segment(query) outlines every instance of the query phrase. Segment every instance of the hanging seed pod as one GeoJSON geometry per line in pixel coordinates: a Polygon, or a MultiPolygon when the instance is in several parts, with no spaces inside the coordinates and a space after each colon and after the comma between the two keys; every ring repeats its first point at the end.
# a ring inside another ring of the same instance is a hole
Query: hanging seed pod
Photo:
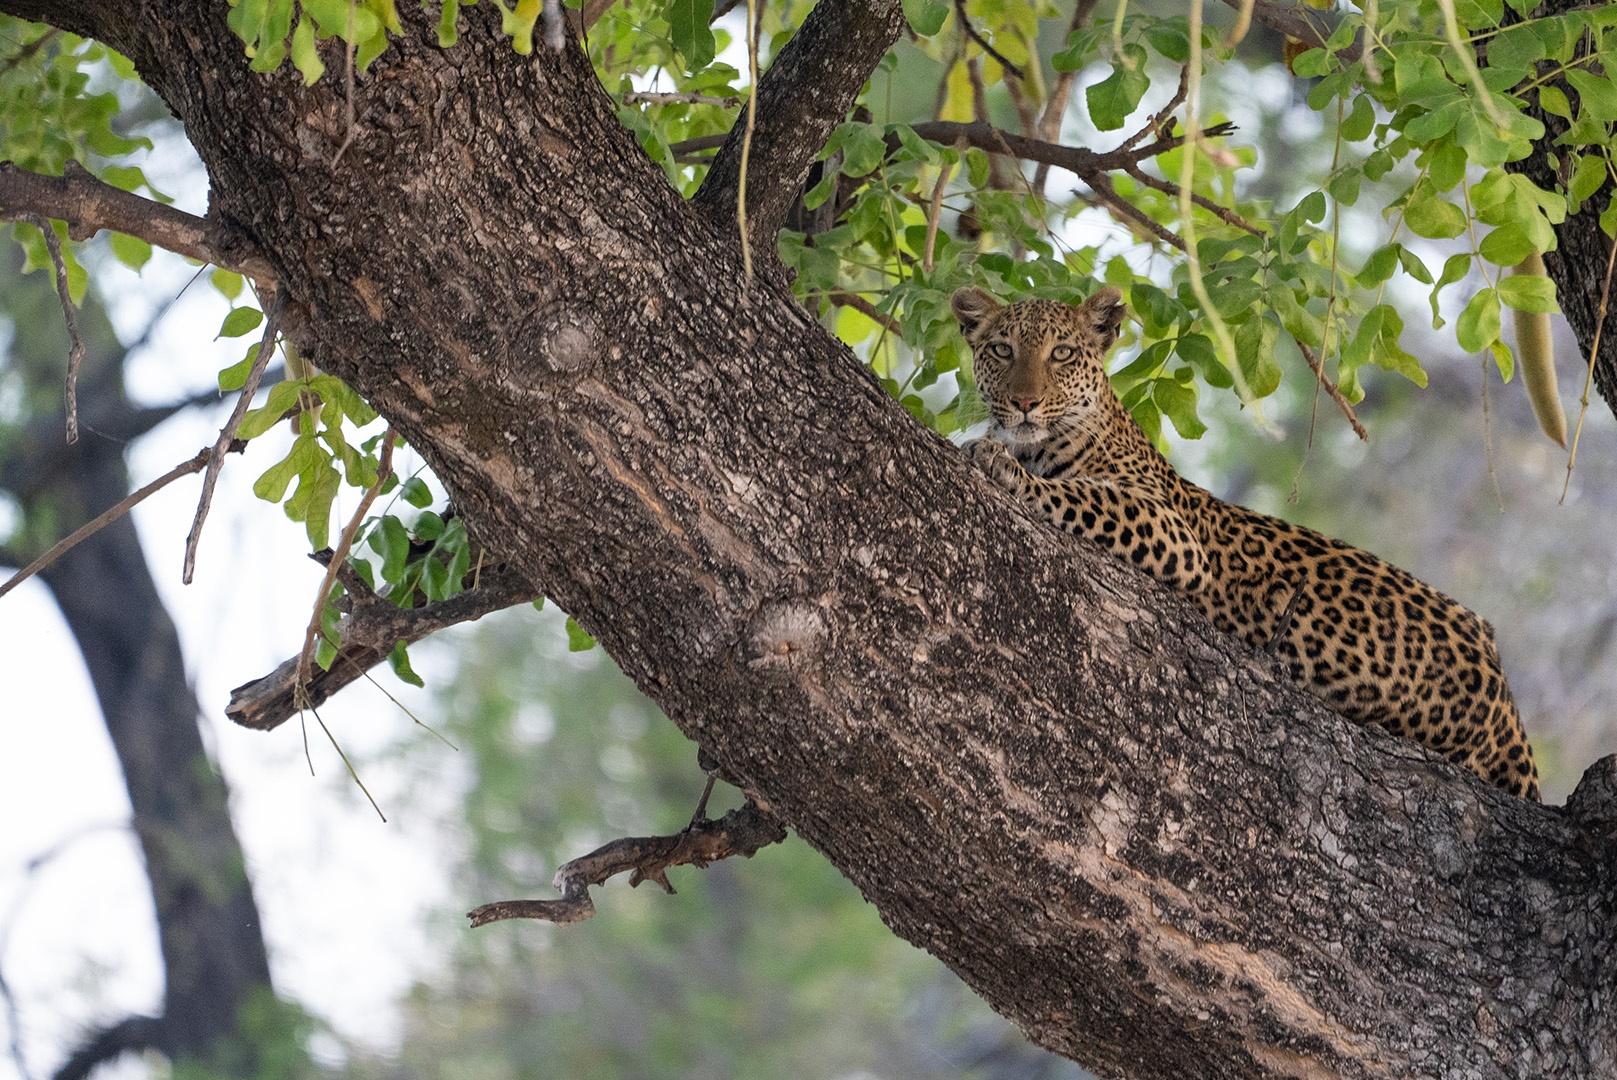
{"type": "MultiPolygon", "coordinates": [[[[1567,444],[1567,428],[1566,417],[1560,401],[1555,367],[1550,315],[1516,310],[1513,314],[1518,356],[1525,385],[1536,417],[1544,433],[1564,448],[1567,444]]],[[[1541,254],[1535,253],[1512,269],[1514,274],[1545,276],[1545,267],[1541,254]]]]}

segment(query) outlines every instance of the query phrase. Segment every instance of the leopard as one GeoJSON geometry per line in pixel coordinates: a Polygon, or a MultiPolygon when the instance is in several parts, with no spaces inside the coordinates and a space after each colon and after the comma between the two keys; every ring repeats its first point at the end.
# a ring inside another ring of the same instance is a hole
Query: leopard
{"type": "Polygon", "coordinates": [[[1106,285],[1079,303],[1037,298],[1005,303],[980,287],[967,286],[952,293],[951,308],[971,353],[977,392],[988,412],[989,433],[965,446],[968,456],[994,483],[1048,522],[1096,545],[1189,597],[1214,627],[1271,656],[1292,680],[1350,721],[1414,740],[1507,792],[1538,802],[1538,768],[1502,668],[1493,629],[1483,618],[1404,570],[1362,549],[1288,521],[1223,500],[1179,474],[1118,399],[1105,368],[1127,312],[1120,290],[1106,285]]]}

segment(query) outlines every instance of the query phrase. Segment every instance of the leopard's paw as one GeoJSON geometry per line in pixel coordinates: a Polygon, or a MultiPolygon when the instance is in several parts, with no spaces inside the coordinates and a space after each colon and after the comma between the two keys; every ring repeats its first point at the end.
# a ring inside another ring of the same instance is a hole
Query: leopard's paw
{"type": "Polygon", "coordinates": [[[984,437],[967,444],[964,449],[975,465],[997,485],[1006,491],[1015,492],[1020,488],[1024,472],[1022,467],[1002,443],[990,437],[984,437]]]}

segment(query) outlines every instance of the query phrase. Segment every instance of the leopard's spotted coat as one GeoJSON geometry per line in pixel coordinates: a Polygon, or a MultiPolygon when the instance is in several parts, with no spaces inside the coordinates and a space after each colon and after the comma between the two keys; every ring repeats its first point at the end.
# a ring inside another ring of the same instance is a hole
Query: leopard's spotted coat
{"type": "Polygon", "coordinates": [[[1119,292],[1106,287],[1078,307],[1039,299],[1004,305],[978,288],[955,293],[953,307],[973,353],[977,386],[991,416],[991,435],[970,445],[971,456],[997,483],[1067,531],[1086,537],[1194,598],[1216,627],[1270,650],[1287,665],[1290,676],[1349,719],[1413,738],[1506,790],[1537,800],[1537,767],[1504,676],[1490,625],[1459,603],[1368,552],[1279,519],[1222,501],[1178,475],[1122,407],[1105,376],[1104,359],[1116,337],[1124,312],[1119,292]]]}

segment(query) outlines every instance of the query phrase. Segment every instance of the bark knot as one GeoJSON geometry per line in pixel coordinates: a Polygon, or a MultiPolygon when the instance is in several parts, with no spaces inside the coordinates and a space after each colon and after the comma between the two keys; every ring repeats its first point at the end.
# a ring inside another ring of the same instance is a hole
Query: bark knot
{"type": "Polygon", "coordinates": [[[815,661],[821,651],[827,628],[824,617],[815,605],[802,599],[769,602],[754,616],[745,646],[747,666],[755,670],[801,671],[815,661]]]}
{"type": "Polygon", "coordinates": [[[1566,804],[1566,811],[1575,823],[1586,833],[1602,839],[1617,840],[1617,754],[1602,757],[1586,770],[1566,804]]]}

